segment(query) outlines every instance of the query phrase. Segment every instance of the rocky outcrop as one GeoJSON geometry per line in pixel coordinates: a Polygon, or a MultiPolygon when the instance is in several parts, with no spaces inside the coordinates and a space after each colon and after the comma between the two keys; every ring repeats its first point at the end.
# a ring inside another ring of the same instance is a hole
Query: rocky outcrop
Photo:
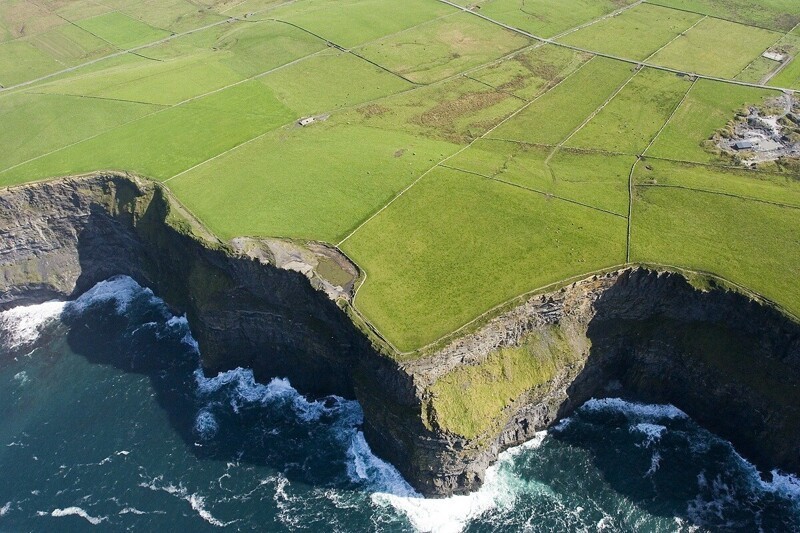
{"type": "Polygon", "coordinates": [[[716,287],[694,288],[682,275],[631,268],[587,279],[549,294],[534,297],[434,351],[400,364],[349,319],[346,296],[356,272],[340,255],[317,244],[306,249],[287,242],[238,240],[231,246],[217,241],[157,184],[131,176],[113,174],[71,178],[0,190],[0,308],[54,298],[74,297],[106,278],[125,273],[150,288],[178,312],[186,313],[209,373],[241,366],[253,368],[258,379],[287,376],[298,389],[309,394],[338,394],[359,399],[365,412],[364,430],[372,449],[395,464],[413,486],[428,496],[461,493],[478,488],[487,467],[503,449],[523,442],[571,412],[590,397],[612,395],[673,404],[735,444],[742,453],[762,467],[800,472],[800,326],[778,311],[741,294],[716,287]],[[516,389],[494,413],[470,416],[470,432],[463,430],[446,406],[442,384],[465,368],[487,366],[504,350],[525,350],[520,354],[548,354],[546,378],[516,389]],[[318,274],[319,266],[339,269],[327,278],[318,274]]]}

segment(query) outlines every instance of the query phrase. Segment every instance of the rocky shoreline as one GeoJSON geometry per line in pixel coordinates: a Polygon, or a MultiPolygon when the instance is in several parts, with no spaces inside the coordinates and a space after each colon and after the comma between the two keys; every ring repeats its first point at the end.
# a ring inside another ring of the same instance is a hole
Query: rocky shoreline
{"type": "Polygon", "coordinates": [[[358,399],[365,412],[364,434],[375,452],[393,463],[415,488],[429,497],[472,491],[482,483],[485,471],[503,449],[517,445],[566,416],[591,397],[615,396],[674,404],[710,430],[727,439],[760,468],[800,472],[800,325],[779,311],[740,294],[716,286],[694,287],[682,275],[633,267],[583,280],[548,294],[537,295],[438,349],[401,363],[363,332],[342,309],[355,272],[336,254],[316,245],[307,251],[270,240],[264,249],[250,241],[222,244],[186,213],[161,185],[132,176],[104,173],[0,189],[0,309],[57,298],[73,298],[110,276],[125,274],[151,289],[178,312],[186,314],[201,351],[204,367],[209,374],[241,366],[253,369],[258,380],[287,376],[299,391],[313,395],[335,394],[358,399]],[[505,399],[495,415],[479,419],[474,434],[454,431],[435,385],[461,369],[486,365],[501,351],[523,347],[533,353],[568,354],[554,357],[546,378],[505,399]]]}

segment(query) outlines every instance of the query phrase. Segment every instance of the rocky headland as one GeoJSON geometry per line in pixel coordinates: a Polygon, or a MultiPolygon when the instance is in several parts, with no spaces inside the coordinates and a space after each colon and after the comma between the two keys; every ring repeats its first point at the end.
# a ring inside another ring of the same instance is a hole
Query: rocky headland
{"type": "Polygon", "coordinates": [[[689,279],[679,273],[656,271],[636,266],[592,277],[529,299],[414,357],[396,357],[352,311],[348,297],[359,273],[341,254],[322,245],[247,239],[222,244],[198,222],[160,185],[134,176],[104,173],[0,189],[0,309],[58,298],[74,298],[105,278],[126,274],[159,295],[177,312],[186,314],[200,348],[204,369],[210,374],[239,366],[252,368],[258,379],[286,376],[299,391],[312,395],[337,394],[359,400],[365,412],[364,433],[375,452],[393,463],[416,489],[429,497],[474,491],[501,450],[525,441],[564,417],[591,397],[618,396],[650,402],[672,403],[712,431],[733,442],[739,451],[761,468],[800,472],[800,324],[773,306],[702,277],[689,279]]]}

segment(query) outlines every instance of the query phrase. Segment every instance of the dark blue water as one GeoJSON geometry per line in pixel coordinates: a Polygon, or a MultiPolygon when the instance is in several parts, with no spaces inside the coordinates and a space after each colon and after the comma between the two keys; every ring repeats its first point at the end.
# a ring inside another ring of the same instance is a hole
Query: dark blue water
{"type": "Polygon", "coordinates": [[[557,428],[523,446],[504,453],[479,493],[434,501],[419,498],[394,469],[373,455],[358,429],[363,416],[357,403],[336,397],[308,399],[299,395],[286,380],[276,379],[267,384],[255,384],[251,372],[239,369],[208,378],[199,369],[199,356],[185,319],[171,315],[161,301],[126,277],[102,283],[75,302],[46,304],[0,312],[0,531],[140,530],[193,531],[221,529],[287,531],[709,531],[800,531],[800,484],[795,477],[769,473],[766,481],[724,441],[702,429],[674,407],[631,404],[620,400],[591,401],[557,428]]]}

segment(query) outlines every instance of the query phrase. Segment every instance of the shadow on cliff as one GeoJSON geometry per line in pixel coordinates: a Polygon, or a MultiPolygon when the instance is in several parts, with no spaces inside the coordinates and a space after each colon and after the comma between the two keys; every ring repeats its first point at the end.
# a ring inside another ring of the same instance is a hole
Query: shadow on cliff
{"type": "MultiPolygon", "coordinates": [[[[791,472],[800,472],[800,327],[772,308],[755,302],[740,294],[724,290],[698,290],[679,275],[638,270],[625,273],[595,301],[595,313],[586,330],[592,347],[584,368],[567,390],[568,399],[560,406],[558,418],[569,416],[590,398],[617,397],[636,402],[674,405],[686,413],[702,427],[731,442],[739,453],[764,472],[776,468],[791,472]]],[[[654,515],[686,517],[686,508],[676,508],[653,496],[647,478],[631,479],[630,470],[619,468],[625,461],[614,448],[592,440],[581,440],[568,433],[553,432],[553,437],[585,450],[611,487],[654,515]]],[[[680,493],[680,483],[674,489],[680,493]]]]}
{"type": "MultiPolygon", "coordinates": [[[[287,377],[298,391],[319,398],[334,394],[353,399],[353,374],[370,372],[369,366],[380,363],[366,340],[339,308],[299,273],[280,270],[248,258],[230,256],[227,252],[200,244],[195,238],[166,223],[168,206],[159,193],[136,218],[131,207],[143,193],[122,182],[115,200],[122,207],[112,216],[104,206],[93,206],[77,238],[77,248],[80,270],[72,299],[112,276],[126,275],[153,291],[176,314],[185,314],[200,348],[203,368],[208,376],[239,367],[250,368],[259,382],[265,383],[274,377],[287,377]]],[[[149,341],[144,346],[131,342],[128,317],[115,314],[112,301],[85,315],[78,314],[65,318],[69,329],[67,340],[71,349],[94,364],[111,365],[125,372],[148,376],[159,405],[164,409],[174,430],[197,457],[222,461],[242,461],[284,469],[284,461],[266,449],[263,441],[244,442],[228,436],[204,442],[194,428],[199,406],[194,376],[199,364],[195,353],[187,353],[178,340],[167,352],[185,354],[177,357],[163,357],[163,349],[149,341]]],[[[259,425],[264,410],[249,410],[239,419],[225,424],[237,432],[247,432],[246,424],[259,425]]],[[[142,316],[142,323],[165,321],[157,309],[142,316]]]]}
{"type": "MultiPolygon", "coordinates": [[[[282,472],[289,481],[320,486],[341,486],[341,460],[344,451],[333,424],[344,423],[341,414],[334,414],[310,421],[304,421],[293,408],[293,395],[267,397],[263,389],[238,390],[240,383],[234,378],[231,383],[210,391],[199,390],[197,372],[200,367],[199,355],[182,340],[185,332],[182,326],[167,325],[165,309],[154,303],[147,293],[141,292],[130,302],[126,314],[117,313],[117,300],[98,301],[85,310],[73,313],[68,307],[61,320],[68,327],[66,339],[71,350],[94,365],[110,366],[122,372],[146,377],[149,385],[144,394],[151,394],[166,416],[173,431],[185,444],[185,450],[201,460],[247,464],[282,472]],[[203,422],[203,413],[213,413],[211,432],[203,422]],[[240,402],[240,408],[231,406],[234,401],[240,402]]],[[[319,398],[327,407],[339,403],[335,398],[319,398]]],[[[137,413],[121,413],[120,416],[137,418],[137,413]]]]}

